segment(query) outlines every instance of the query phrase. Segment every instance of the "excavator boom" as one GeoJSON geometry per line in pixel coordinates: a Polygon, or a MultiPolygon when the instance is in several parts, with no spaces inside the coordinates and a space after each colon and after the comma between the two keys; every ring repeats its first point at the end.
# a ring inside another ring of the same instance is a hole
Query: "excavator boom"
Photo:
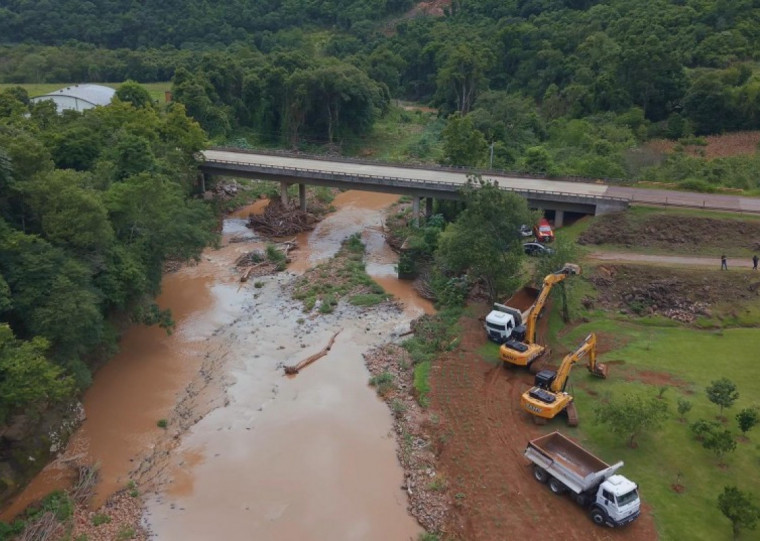
{"type": "Polygon", "coordinates": [[[575,351],[565,356],[557,371],[545,370],[538,372],[534,386],[524,392],[521,398],[521,407],[534,416],[534,420],[543,422],[554,417],[562,411],[567,412],[569,426],[577,426],[578,418],[572,396],[564,390],[572,367],[583,358],[588,355],[587,368],[592,374],[603,378],[607,378],[607,367],[601,363],[597,363],[596,356],[597,339],[595,333],[590,333],[575,351]]]}
{"type": "Polygon", "coordinates": [[[550,293],[554,285],[564,280],[571,275],[581,274],[581,269],[577,264],[566,263],[561,269],[546,276],[543,281],[543,286],[536,300],[528,311],[524,341],[520,342],[511,339],[500,346],[500,357],[505,363],[518,366],[527,366],[533,373],[536,365],[536,360],[545,354],[547,350],[544,345],[536,343],[536,335],[537,321],[542,311],[550,293]]]}

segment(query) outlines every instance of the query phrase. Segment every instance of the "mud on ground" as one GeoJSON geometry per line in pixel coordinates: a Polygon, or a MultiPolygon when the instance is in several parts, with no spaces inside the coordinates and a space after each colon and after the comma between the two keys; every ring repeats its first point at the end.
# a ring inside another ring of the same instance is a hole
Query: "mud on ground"
{"type": "MultiPolygon", "coordinates": [[[[541,434],[528,414],[519,409],[519,397],[532,383],[532,377],[527,371],[486,362],[478,352],[486,340],[482,325],[476,317],[465,317],[460,322],[462,341],[458,348],[435,361],[431,370],[431,401],[430,414],[440,416],[435,435],[439,452],[437,464],[438,472],[448,480],[447,492],[453,503],[443,528],[444,539],[466,540],[523,539],[542,539],[555,537],[559,527],[567,540],[606,540],[612,537],[612,530],[595,526],[584,511],[567,497],[558,497],[534,480],[529,462],[522,455],[528,440],[541,434]]],[[[658,538],[652,515],[644,502],[642,516],[628,527],[614,531],[614,538],[623,540],[650,541],[658,538]]]]}
{"type": "Polygon", "coordinates": [[[760,298],[760,275],[749,272],[743,273],[725,272],[718,270],[680,269],[625,264],[615,265],[605,264],[595,267],[587,278],[597,289],[597,298],[586,297],[582,302],[587,309],[596,308],[639,316],[654,315],[662,316],[685,323],[692,323],[700,317],[736,317],[744,304],[755,302],[760,298]],[[726,308],[726,303],[730,303],[730,308],[726,308]]]}
{"type": "Polygon", "coordinates": [[[585,232],[579,236],[578,243],[582,245],[613,245],[634,248],[638,251],[657,250],[683,254],[708,255],[726,253],[729,257],[754,251],[760,251],[760,221],[724,218],[700,217],[681,214],[658,212],[643,214],[625,212],[606,215],[596,218],[585,232]]]}

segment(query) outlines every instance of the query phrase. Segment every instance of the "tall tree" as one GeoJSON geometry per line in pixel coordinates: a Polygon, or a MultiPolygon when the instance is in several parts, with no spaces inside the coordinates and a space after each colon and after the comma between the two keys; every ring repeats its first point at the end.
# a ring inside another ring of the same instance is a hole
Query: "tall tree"
{"type": "Polygon", "coordinates": [[[436,256],[438,265],[447,272],[456,276],[467,274],[471,280],[482,282],[491,300],[501,299],[505,294],[513,292],[521,281],[520,267],[524,256],[519,233],[520,224],[530,223],[531,215],[525,199],[517,195],[500,189],[497,185],[476,178],[470,180],[464,192],[466,208],[453,223],[440,235],[439,248],[436,256]]]}

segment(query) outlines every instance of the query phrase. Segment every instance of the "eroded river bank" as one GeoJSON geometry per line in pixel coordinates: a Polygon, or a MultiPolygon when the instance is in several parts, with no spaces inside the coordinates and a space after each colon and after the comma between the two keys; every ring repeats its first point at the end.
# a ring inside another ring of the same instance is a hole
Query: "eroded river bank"
{"type": "MultiPolygon", "coordinates": [[[[160,304],[173,310],[178,327],[171,337],[157,329],[136,328],[125,334],[120,355],[98,374],[84,401],[87,418],[62,457],[47,467],[5,514],[63,484],[67,465],[74,460],[101,464],[96,505],[135,479],[145,501],[144,523],[156,539],[414,539],[421,530],[408,513],[403,474],[397,460],[390,411],[367,385],[368,375],[361,353],[408,331],[410,319],[432,308],[394,275],[394,254],[384,246],[381,230],[384,209],[395,200],[394,196],[345,192],[334,201],[337,210],[299,240],[301,249],[291,254],[295,259],[288,271],[240,285],[234,262],[239,255],[263,245],[255,236],[204,253],[202,262],[165,277],[160,304]],[[401,299],[403,307],[390,303],[363,309],[342,302],[332,314],[303,313],[301,302],[291,300],[289,289],[297,274],[336,253],[342,239],[359,231],[367,248],[367,269],[385,289],[401,299]],[[322,349],[337,330],[339,334],[330,352],[293,379],[282,376],[282,364],[293,364],[322,349]],[[160,419],[168,421],[165,429],[156,426],[160,419]]],[[[225,222],[226,239],[245,232],[240,216],[225,222]]]]}

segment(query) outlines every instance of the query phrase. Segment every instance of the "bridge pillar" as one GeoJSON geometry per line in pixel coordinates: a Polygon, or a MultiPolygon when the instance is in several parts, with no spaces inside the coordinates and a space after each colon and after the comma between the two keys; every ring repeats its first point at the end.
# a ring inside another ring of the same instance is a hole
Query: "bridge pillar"
{"type": "Polygon", "coordinates": [[[307,210],[306,199],[306,185],[302,183],[298,184],[299,190],[299,198],[300,210],[304,212],[307,210]]]}
{"type": "Polygon", "coordinates": [[[280,185],[280,195],[283,206],[287,206],[288,204],[288,194],[287,192],[289,184],[281,180],[280,185]]]}
{"type": "Polygon", "coordinates": [[[415,227],[419,227],[420,223],[420,196],[413,196],[413,209],[412,213],[413,221],[415,227]]]}
{"type": "Polygon", "coordinates": [[[555,210],[554,227],[558,228],[563,226],[564,216],[564,211],[562,210],[555,210]]]}
{"type": "Polygon", "coordinates": [[[426,218],[430,218],[432,216],[433,212],[433,199],[432,197],[428,197],[427,199],[426,197],[426,205],[425,214],[426,218]]]}

